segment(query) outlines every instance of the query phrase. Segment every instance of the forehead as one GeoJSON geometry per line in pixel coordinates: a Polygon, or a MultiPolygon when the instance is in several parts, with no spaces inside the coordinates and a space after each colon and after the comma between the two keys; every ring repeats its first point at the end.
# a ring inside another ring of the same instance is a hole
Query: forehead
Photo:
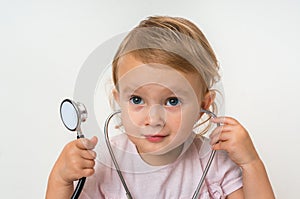
{"type": "Polygon", "coordinates": [[[167,88],[175,93],[189,93],[198,94],[201,89],[200,80],[198,76],[194,73],[186,73],[176,70],[169,66],[161,64],[155,63],[150,63],[146,64],[136,59],[131,55],[127,55],[120,58],[118,65],[118,69],[117,78],[118,79],[117,86],[120,91],[130,88],[132,91],[143,86],[156,84],[167,88]]]}

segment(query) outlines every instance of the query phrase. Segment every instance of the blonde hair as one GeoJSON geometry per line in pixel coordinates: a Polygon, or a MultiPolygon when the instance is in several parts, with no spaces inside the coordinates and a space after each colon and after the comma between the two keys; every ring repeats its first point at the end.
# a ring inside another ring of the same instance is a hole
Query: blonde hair
{"type": "MultiPolygon", "coordinates": [[[[157,63],[166,65],[185,73],[198,73],[201,84],[201,88],[199,88],[201,92],[201,99],[203,99],[205,95],[220,78],[218,71],[219,67],[215,54],[208,41],[200,29],[193,23],[186,19],[177,17],[159,16],[152,16],[140,22],[138,26],[133,29],[124,39],[120,45],[117,51],[112,64],[113,80],[115,86],[118,90],[118,62],[120,57],[129,54],[143,63],[157,63]]],[[[212,104],[211,108],[214,113],[216,110],[216,105],[212,104]]],[[[203,134],[209,129],[207,129],[201,134],[203,134]]]]}

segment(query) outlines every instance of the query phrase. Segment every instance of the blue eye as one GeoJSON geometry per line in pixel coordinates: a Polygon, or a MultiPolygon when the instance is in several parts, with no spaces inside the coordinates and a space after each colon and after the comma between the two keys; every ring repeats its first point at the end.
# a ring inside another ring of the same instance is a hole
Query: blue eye
{"type": "Polygon", "coordinates": [[[179,99],[175,97],[171,97],[173,98],[169,98],[166,103],[167,106],[176,106],[180,104],[181,103],[179,99]]]}
{"type": "Polygon", "coordinates": [[[144,102],[142,98],[138,96],[133,96],[130,98],[130,102],[133,104],[140,105],[138,104],[143,104],[144,102]]]}

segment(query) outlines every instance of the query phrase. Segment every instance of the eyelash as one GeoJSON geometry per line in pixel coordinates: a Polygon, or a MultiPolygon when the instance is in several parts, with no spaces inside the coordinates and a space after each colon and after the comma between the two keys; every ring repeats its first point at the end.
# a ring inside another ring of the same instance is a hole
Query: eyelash
{"type": "MultiPolygon", "coordinates": [[[[164,105],[174,107],[180,105],[182,102],[176,97],[171,97],[167,99],[164,105]]],[[[143,99],[141,97],[137,96],[131,96],[129,100],[132,104],[136,105],[140,105],[145,103],[143,99]]]]}
{"type": "Polygon", "coordinates": [[[176,97],[172,97],[168,98],[165,104],[165,105],[169,106],[170,106],[174,106],[172,107],[177,106],[181,104],[181,101],[176,97]],[[176,104],[173,104],[172,103],[174,103],[174,100],[175,100],[176,104]],[[170,102],[171,103],[170,105],[167,104],[170,102]],[[173,101],[173,102],[172,102],[170,101],[173,101]]]}
{"type": "Polygon", "coordinates": [[[144,102],[142,98],[138,96],[131,96],[129,100],[131,103],[137,105],[144,104],[144,102]]]}

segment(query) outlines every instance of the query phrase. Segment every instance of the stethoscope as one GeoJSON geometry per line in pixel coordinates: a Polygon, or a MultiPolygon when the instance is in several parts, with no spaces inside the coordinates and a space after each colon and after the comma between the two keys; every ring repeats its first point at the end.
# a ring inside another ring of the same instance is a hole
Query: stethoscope
{"type": "MultiPolygon", "coordinates": [[[[76,102],[69,99],[62,100],[60,107],[60,115],[63,123],[68,130],[73,131],[77,131],[77,139],[84,138],[84,136],[81,130],[81,122],[86,121],[87,117],[87,111],[85,107],[82,103],[76,102]]],[[[105,122],[104,129],[105,140],[111,157],[116,170],[118,174],[122,184],[124,188],[128,199],[133,199],[133,198],[129,190],[121,171],[111,146],[108,134],[108,128],[110,121],[113,117],[122,111],[115,111],[108,116],[105,122]]],[[[198,184],[196,189],[192,197],[192,199],[198,198],[200,190],[204,182],[206,176],[214,158],[216,151],[212,150],[207,163],[198,184]]],[[[77,199],[82,191],[84,184],[86,180],[86,177],[82,177],[78,182],[76,187],[70,199],[77,199]]],[[[200,112],[207,114],[214,118],[218,117],[212,112],[207,110],[201,109],[200,112]]],[[[218,122],[216,126],[221,126],[218,122]]]]}

